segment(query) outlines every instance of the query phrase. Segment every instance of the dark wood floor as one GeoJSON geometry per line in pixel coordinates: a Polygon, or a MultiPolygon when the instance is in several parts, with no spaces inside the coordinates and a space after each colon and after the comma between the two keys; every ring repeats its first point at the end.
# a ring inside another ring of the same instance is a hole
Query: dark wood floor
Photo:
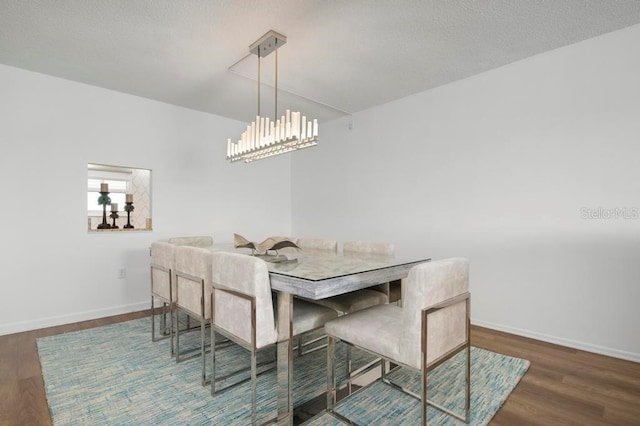
{"type": "MultiPolygon", "coordinates": [[[[492,421],[490,425],[640,425],[640,364],[589,353],[478,327],[472,327],[472,345],[504,354],[528,359],[531,363],[530,369],[492,421]]],[[[51,420],[45,396],[42,376],[35,342],[36,338],[70,331],[74,331],[147,316],[149,311],[135,313],[15,334],[0,337],[0,425],[51,425],[51,420]]]]}

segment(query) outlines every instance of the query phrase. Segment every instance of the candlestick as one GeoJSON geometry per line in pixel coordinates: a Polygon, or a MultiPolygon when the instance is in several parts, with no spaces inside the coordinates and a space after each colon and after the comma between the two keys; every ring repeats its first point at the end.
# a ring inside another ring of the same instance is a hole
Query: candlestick
{"type": "Polygon", "coordinates": [[[120,218],[117,212],[117,203],[112,203],[112,210],[110,216],[113,222],[112,221],[111,229],[119,229],[119,228],[116,224],[116,219],[120,218]],[[115,210],[114,208],[115,205],[115,210]]]}
{"type": "MultiPolygon", "coordinates": [[[[108,197],[109,191],[100,191],[101,196],[98,199],[98,204],[103,205],[103,216],[102,223],[97,226],[97,229],[109,229],[112,227],[107,223],[106,216],[106,205],[111,204],[111,200],[109,196],[108,197]]],[[[101,184],[101,190],[106,184],[101,184]]]]}
{"type": "Polygon", "coordinates": [[[127,224],[122,227],[128,229],[133,229],[134,227],[130,222],[130,213],[135,210],[132,202],[127,201],[125,206],[124,209],[127,213],[127,224]]]}

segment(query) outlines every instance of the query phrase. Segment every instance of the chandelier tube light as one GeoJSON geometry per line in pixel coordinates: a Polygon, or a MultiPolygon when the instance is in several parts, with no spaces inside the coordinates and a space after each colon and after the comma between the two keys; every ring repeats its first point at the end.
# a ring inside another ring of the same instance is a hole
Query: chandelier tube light
{"type": "Polygon", "coordinates": [[[277,105],[278,85],[277,80],[278,72],[277,51],[279,47],[286,43],[286,37],[274,31],[270,31],[249,47],[250,52],[258,55],[258,114],[255,121],[251,122],[235,144],[231,139],[227,139],[227,160],[234,162],[243,161],[247,163],[253,161],[317,145],[318,137],[318,119],[308,119],[299,112],[291,111],[287,109],[285,114],[280,117],[277,116],[277,105]],[[268,55],[275,50],[275,115],[274,120],[260,115],[260,58],[268,55]]]}

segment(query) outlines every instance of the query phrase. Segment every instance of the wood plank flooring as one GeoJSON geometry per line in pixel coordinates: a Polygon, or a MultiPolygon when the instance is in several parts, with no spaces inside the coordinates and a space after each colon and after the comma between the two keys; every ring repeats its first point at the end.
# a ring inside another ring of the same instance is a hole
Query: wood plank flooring
{"type": "MultiPolygon", "coordinates": [[[[640,364],[581,351],[478,327],[472,326],[472,345],[504,354],[528,359],[531,363],[530,369],[489,425],[640,425],[640,364]]],[[[40,337],[89,328],[149,316],[149,310],[135,313],[15,334],[0,336],[0,426],[52,425],[44,391],[44,386],[35,341],[40,337]]]]}

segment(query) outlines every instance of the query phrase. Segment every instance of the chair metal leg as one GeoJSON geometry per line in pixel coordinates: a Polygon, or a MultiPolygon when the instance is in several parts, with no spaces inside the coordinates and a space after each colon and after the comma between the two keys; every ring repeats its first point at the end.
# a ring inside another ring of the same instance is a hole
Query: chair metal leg
{"type": "Polygon", "coordinates": [[[154,299],[152,294],[151,299],[151,332],[152,342],[156,342],[155,335],[155,318],[154,303],[154,299]]]}
{"type": "Polygon", "coordinates": [[[349,396],[352,392],[352,362],[351,349],[351,345],[347,345],[346,352],[346,366],[347,386],[347,390],[349,396]]]}
{"type": "Polygon", "coordinates": [[[162,313],[161,326],[159,332],[162,335],[159,338],[156,334],[155,320],[156,316],[155,311],[155,299],[152,294],[151,299],[151,337],[152,342],[156,342],[163,339],[170,338],[171,352],[171,356],[174,357],[173,324],[173,305],[169,303],[163,301],[163,309],[162,313]],[[169,324],[170,322],[168,337],[167,334],[167,325],[166,327],[167,319],[167,305],[169,308],[169,324]]]}
{"type": "Polygon", "coordinates": [[[256,350],[252,348],[251,353],[251,384],[252,418],[252,425],[256,425],[256,419],[257,415],[256,410],[256,396],[257,374],[257,357],[256,350]]]}
{"type": "Polygon", "coordinates": [[[216,347],[215,336],[215,332],[213,324],[211,326],[211,371],[210,375],[211,389],[211,395],[214,396],[216,392],[215,387],[216,378],[215,369],[215,353],[216,347]]]}
{"type": "Polygon", "coordinates": [[[166,335],[166,329],[167,331],[166,322],[166,309],[167,305],[166,302],[163,302],[162,311],[161,329],[161,333],[162,335],[166,335]]]}
{"type": "Polygon", "coordinates": [[[200,337],[201,339],[201,370],[202,382],[202,386],[206,386],[206,368],[205,345],[205,329],[206,327],[205,322],[205,318],[201,317],[200,337]]]}
{"type": "Polygon", "coordinates": [[[469,296],[466,300],[466,355],[466,369],[465,373],[466,377],[466,402],[465,419],[465,423],[468,423],[469,419],[470,411],[470,396],[471,378],[470,374],[471,362],[471,355],[470,332],[470,305],[471,301],[469,296]]]}
{"type": "Polygon", "coordinates": [[[467,358],[466,373],[466,396],[465,419],[465,423],[468,424],[470,416],[470,389],[471,385],[470,368],[471,355],[470,350],[470,340],[468,340],[466,354],[467,358]]]}
{"type": "Polygon", "coordinates": [[[173,357],[175,356],[174,335],[174,330],[177,330],[177,324],[176,311],[175,313],[176,308],[175,303],[170,303],[169,305],[170,317],[170,328],[169,332],[170,336],[170,340],[171,356],[173,357]]]}
{"type": "Polygon", "coordinates": [[[336,401],[336,390],[335,367],[335,350],[336,340],[333,336],[328,336],[327,339],[327,408],[329,412],[333,411],[336,401]]]}
{"type": "Polygon", "coordinates": [[[422,426],[427,426],[427,407],[428,403],[427,394],[427,376],[426,359],[426,355],[424,355],[425,361],[423,361],[421,372],[421,384],[422,382],[421,389],[421,422],[422,426]]]}
{"type": "Polygon", "coordinates": [[[176,320],[175,318],[176,323],[175,338],[175,355],[176,363],[180,362],[180,355],[179,342],[180,330],[179,323],[177,317],[178,317],[179,313],[179,310],[176,306],[175,310],[175,314],[176,320]]]}

